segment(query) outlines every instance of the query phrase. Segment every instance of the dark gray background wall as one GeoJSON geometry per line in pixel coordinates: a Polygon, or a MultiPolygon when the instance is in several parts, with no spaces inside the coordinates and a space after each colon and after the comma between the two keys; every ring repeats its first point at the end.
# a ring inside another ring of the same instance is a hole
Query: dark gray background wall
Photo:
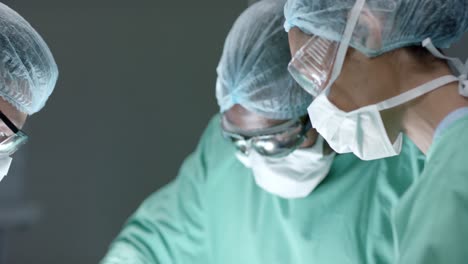
{"type": "MultiPolygon", "coordinates": [[[[221,0],[198,1],[92,0],[81,1],[61,0],[4,1],[29,20],[48,42],[60,68],[61,74],[56,90],[44,111],[30,119],[27,130],[32,135],[25,157],[25,188],[17,184],[13,178],[7,178],[0,186],[24,195],[23,200],[37,202],[41,210],[39,221],[29,229],[8,234],[9,264],[95,263],[103,256],[110,241],[117,233],[125,220],[145,197],[174,177],[182,160],[195,146],[199,136],[210,117],[217,109],[214,97],[215,70],[226,34],[237,16],[247,5],[245,1],[221,0]]],[[[449,53],[465,56],[468,38],[449,53]]]]}
{"type": "MultiPolygon", "coordinates": [[[[149,1],[100,0],[78,1],[56,0],[24,0],[4,2],[25,17],[44,37],[54,54],[60,69],[60,78],[55,92],[44,110],[29,120],[26,130],[31,136],[27,156],[25,201],[36,201],[41,207],[41,219],[30,229],[8,234],[9,264],[97,263],[125,220],[137,207],[144,198],[174,177],[182,160],[194,147],[209,118],[217,111],[214,90],[216,77],[215,68],[221,53],[225,37],[235,19],[248,4],[244,1],[219,0],[199,1],[149,1]]],[[[13,179],[8,179],[1,184],[13,184],[13,179]]]]}

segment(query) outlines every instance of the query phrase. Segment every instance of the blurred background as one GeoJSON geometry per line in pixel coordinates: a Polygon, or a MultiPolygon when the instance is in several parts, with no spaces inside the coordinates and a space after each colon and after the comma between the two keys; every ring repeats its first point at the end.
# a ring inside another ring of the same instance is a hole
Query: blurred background
{"type": "MultiPolygon", "coordinates": [[[[25,129],[31,136],[31,142],[16,155],[11,172],[0,184],[0,263],[17,264],[96,263],[103,257],[110,242],[116,236],[127,217],[135,210],[143,199],[176,176],[180,163],[194,148],[208,120],[218,110],[214,95],[216,75],[215,68],[220,57],[225,37],[235,19],[253,0],[244,1],[222,0],[195,1],[105,0],[35,0],[7,1],[2,1],[24,16],[39,32],[49,45],[60,68],[60,75],[56,90],[43,111],[31,117],[25,129]]],[[[466,58],[467,37],[448,53],[466,58]]]]}
{"type": "Polygon", "coordinates": [[[15,157],[11,172],[0,184],[0,255],[7,264],[97,263],[103,256],[110,242],[116,236],[127,217],[134,211],[143,199],[176,176],[180,163],[194,148],[210,117],[218,111],[214,93],[216,77],[215,69],[221,54],[225,38],[233,22],[247,5],[247,1],[217,0],[200,1],[100,0],[36,0],[2,1],[28,20],[43,37],[51,48],[60,70],[59,80],[55,91],[44,110],[30,118],[24,130],[30,135],[31,141],[15,157]]]}

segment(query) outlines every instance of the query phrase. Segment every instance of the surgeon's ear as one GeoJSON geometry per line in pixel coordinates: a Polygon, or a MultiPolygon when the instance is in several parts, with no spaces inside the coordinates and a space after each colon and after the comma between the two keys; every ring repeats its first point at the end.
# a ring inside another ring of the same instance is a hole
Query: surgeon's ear
{"type": "Polygon", "coordinates": [[[356,34],[362,34],[361,38],[363,42],[362,44],[366,47],[372,50],[376,50],[382,48],[382,25],[381,20],[377,17],[375,13],[374,13],[366,7],[364,7],[360,15],[357,27],[362,30],[357,31],[356,34]]]}

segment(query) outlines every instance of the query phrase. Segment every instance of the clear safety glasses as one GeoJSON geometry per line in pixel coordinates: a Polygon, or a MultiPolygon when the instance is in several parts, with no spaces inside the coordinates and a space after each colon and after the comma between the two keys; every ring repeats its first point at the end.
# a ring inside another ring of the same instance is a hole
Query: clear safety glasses
{"type": "Polygon", "coordinates": [[[299,147],[304,141],[306,137],[306,133],[310,130],[311,126],[309,119],[307,117],[295,119],[274,127],[259,130],[245,131],[239,129],[230,123],[223,116],[221,127],[222,125],[223,135],[227,140],[231,141],[240,152],[247,155],[251,149],[252,149],[262,156],[273,157],[283,157],[288,155],[299,147]]]}
{"type": "Polygon", "coordinates": [[[0,132],[0,157],[10,156],[14,153],[23,145],[28,141],[28,137],[25,133],[20,130],[0,111],[0,120],[4,122],[4,123],[9,129],[13,133],[0,132]]]}
{"type": "Polygon", "coordinates": [[[309,93],[314,96],[316,96],[325,89],[331,76],[335,59],[337,54],[339,43],[332,41],[313,35],[295,54],[288,66],[288,70],[297,83],[305,89],[309,93]]]}

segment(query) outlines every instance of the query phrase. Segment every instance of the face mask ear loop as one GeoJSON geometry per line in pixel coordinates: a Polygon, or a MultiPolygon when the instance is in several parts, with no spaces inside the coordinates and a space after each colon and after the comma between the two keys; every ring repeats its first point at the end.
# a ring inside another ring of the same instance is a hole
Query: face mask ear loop
{"type": "Polygon", "coordinates": [[[426,48],[432,55],[440,59],[443,59],[449,61],[449,63],[458,71],[459,77],[458,75],[459,83],[459,94],[465,97],[468,97],[468,58],[464,65],[463,63],[459,58],[449,57],[442,54],[433,44],[430,38],[426,38],[422,43],[422,46],[426,48]]]}
{"type": "Polygon", "coordinates": [[[449,83],[458,81],[458,78],[452,75],[447,75],[433,80],[429,82],[417,87],[377,104],[376,105],[378,110],[380,111],[392,108],[405,103],[423,95],[443,86],[449,83]]]}
{"type": "Polygon", "coordinates": [[[364,0],[357,0],[351,11],[347,24],[343,33],[343,36],[339,46],[333,68],[331,77],[324,91],[328,96],[329,90],[331,86],[336,80],[339,76],[341,72],[342,68],[351,39],[355,28],[362,10],[366,1],[364,0]]]}

